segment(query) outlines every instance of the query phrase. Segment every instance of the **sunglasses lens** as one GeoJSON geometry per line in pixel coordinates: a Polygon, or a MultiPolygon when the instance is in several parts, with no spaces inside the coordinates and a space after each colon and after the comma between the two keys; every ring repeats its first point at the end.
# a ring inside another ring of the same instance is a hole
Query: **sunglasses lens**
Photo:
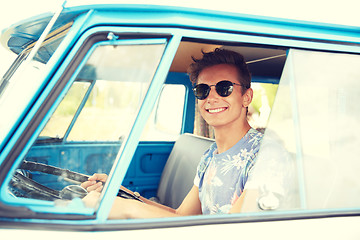
{"type": "Polygon", "coordinates": [[[232,93],[233,89],[233,83],[229,81],[221,81],[217,83],[215,87],[216,87],[216,92],[222,97],[226,97],[230,95],[232,93]]]}
{"type": "MultiPolygon", "coordinates": [[[[230,95],[232,93],[233,89],[233,83],[229,81],[226,80],[218,82],[215,86],[216,92],[222,97],[226,97],[230,95]]],[[[203,100],[207,98],[211,89],[211,88],[209,85],[205,84],[199,84],[195,86],[193,90],[196,98],[200,100],[203,100]]]]}
{"type": "Polygon", "coordinates": [[[195,97],[200,100],[206,99],[209,93],[210,89],[210,87],[206,84],[199,84],[195,86],[193,90],[194,92],[195,97]]]}

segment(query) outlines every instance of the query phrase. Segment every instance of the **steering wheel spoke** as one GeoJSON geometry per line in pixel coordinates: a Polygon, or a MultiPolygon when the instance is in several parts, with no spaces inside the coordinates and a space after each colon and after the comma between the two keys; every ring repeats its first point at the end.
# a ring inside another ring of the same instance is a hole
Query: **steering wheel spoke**
{"type": "MultiPolygon", "coordinates": [[[[56,167],[41,163],[33,162],[24,160],[10,182],[9,187],[10,192],[17,197],[33,198],[37,199],[53,201],[59,199],[70,200],[77,197],[82,198],[86,196],[88,192],[83,188],[79,185],[70,185],[66,186],[60,191],[50,188],[30,178],[30,176],[26,176],[22,171],[27,171],[40,172],[63,177],[65,179],[70,179],[70,181],[79,183],[79,184],[88,180],[89,176],[87,175],[56,167]]],[[[121,189],[119,189],[117,196],[124,198],[137,200],[143,202],[140,198],[131,193],[125,191],[121,189]]]]}

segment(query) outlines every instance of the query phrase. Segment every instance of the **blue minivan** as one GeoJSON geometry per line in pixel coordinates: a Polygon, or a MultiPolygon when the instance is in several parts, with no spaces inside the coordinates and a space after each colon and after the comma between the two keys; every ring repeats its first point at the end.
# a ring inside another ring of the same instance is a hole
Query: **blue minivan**
{"type": "Polygon", "coordinates": [[[1,33],[2,46],[19,55],[0,81],[0,233],[26,237],[92,238],[97,237],[169,237],[182,238],[191,234],[200,234],[208,238],[221,238],[228,232],[238,231],[240,237],[289,239],[319,238],[336,239],[340,238],[355,239],[360,238],[360,135],[360,27],[355,27],[248,15],[210,10],[156,5],[100,4],[67,7],[66,3],[56,14],[44,14],[16,23],[1,33]],[[115,197],[135,198],[139,195],[173,208],[178,207],[192,186],[197,166],[203,153],[215,141],[213,132],[196,110],[197,104],[187,72],[191,60],[217,48],[243,53],[252,74],[253,102],[249,109],[248,118],[252,127],[264,132],[264,139],[271,138],[276,140],[283,153],[279,154],[277,147],[268,147],[265,140],[260,149],[254,171],[258,171],[260,197],[256,199],[245,198],[244,205],[256,201],[257,208],[234,214],[207,215],[166,218],[109,220],[108,215],[115,197]],[[108,177],[95,208],[87,208],[81,199],[88,193],[79,185],[95,173],[106,173],[108,177]],[[137,194],[127,194],[118,189],[123,185],[137,194]],[[275,192],[280,188],[282,192],[281,196],[275,192]]]}

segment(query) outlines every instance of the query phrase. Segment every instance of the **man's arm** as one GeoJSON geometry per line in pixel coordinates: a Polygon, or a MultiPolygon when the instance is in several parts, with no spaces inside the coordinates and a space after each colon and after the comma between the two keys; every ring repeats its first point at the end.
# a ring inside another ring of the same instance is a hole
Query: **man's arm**
{"type": "Polygon", "coordinates": [[[179,215],[187,216],[188,215],[198,215],[202,214],[201,203],[199,197],[199,190],[197,186],[193,185],[192,189],[189,192],[185,198],[182,203],[176,211],[179,215]]]}
{"type": "Polygon", "coordinates": [[[171,217],[201,214],[201,207],[200,202],[198,196],[198,189],[195,185],[190,191],[178,209],[173,209],[163,205],[145,199],[145,203],[134,200],[120,198],[116,198],[114,202],[113,206],[109,215],[109,219],[122,219],[145,218],[150,218],[171,217]]]}
{"type": "MultiPolygon", "coordinates": [[[[200,204],[198,188],[194,186],[187,195],[178,209],[173,209],[168,207],[151,201],[146,199],[141,200],[145,200],[144,203],[134,200],[117,197],[114,201],[113,205],[108,217],[110,219],[117,219],[140,218],[148,218],[169,217],[193,215],[201,214],[201,204],[200,204]]],[[[88,207],[94,207],[99,197],[100,193],[96,191],[92,191],[83,199],[85,203],[88,207]]]]}
{"type": "Polygon", "coordinates": [[[245,189],[243,193],[241,195],[237,200],[230,210],[229,214],[230,213],[250,212],[257,211],[258,207],[257,206],[257,200],[259,196],[259,194],[257,190],[253,189],[245,189]],[[246,197],[246,202],[245,200],[246,197]]]}
{"type": "Polygon", "coordinates": [[[186,216],[187,215],[195,215],[202,214],[200,201],[199,198],[199,193],[198,189],[199,188],[194,185],[187,195],[178,209],[173,209],[169,207],[150,200],[143,197],[139,198],[145,203],[152,206],[156,207],[161,208],[170,212],[172,212],[178,215],[186,216]]]}

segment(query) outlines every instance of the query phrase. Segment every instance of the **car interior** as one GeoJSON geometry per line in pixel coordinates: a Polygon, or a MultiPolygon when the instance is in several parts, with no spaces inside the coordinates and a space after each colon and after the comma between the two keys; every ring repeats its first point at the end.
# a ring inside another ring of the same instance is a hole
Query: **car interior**
{"type": "MultiPolygon", "coordinates": [[[[205,130],[197,126],[206,124],[195,111],[195,117],[189,118],[195,126],[195,131],[181,134],[175,142],[140,141],[123,183],[125,187],[139,192],[144,196],[174,208],[178,207],[191,187],[198,162],[202,154],[213,141],[213,135],[208,125],[205,130]],[[149,185],[141,185],[145,180],[149,185]]],[[[286,49],[276,48],[268,46],[259,46],[234,43],[219,44],[215,43],[187,41],[181,42],[171,66],[166,83],[175,82],[191,86],[186,71],[193,58],[200,58],[203,52],[211,51],[217,48],[226,48],[243,54],[251,72],[254,84],[261,83],[275,86],[275,90],[270,93],[275,96],[277,86],[286,60],[286,49]]],[[[97,172],[109,173],[118,150],[123,140],[117,141],[97,143],[95,148],[93,143],[86,145],[81,144],[84,151],[88,153],[88,157],[83,160],[85,164],[83,165],[66,162],[66,151],[64,151],[66,145],[73,147],[78,146],[73,142],[62,142],[64,138],[52,139],[41,137],[30,150],[24,160],[36,163],[60,167],[89,176],[97,172]],[[62,157],[57,160],[52,157],[58,151],[62,157]],[[95,151],[96,147],[100,150],[95,151]]],[[[57,176],[50,176],[49,171],[45,174],[31,171],[24,175],[44,184],[46,188],[54,188],[60,191],[66,187],[68,183],[60,183],[57,176]]],[[[87,77],[82,76],[80,80],[84,82],[91,75],[87,69],[87,77]]],[[[15,180],[10,184],[14,187],[18,186],[20,180],[15,180]]],[[[195,103],[194,99],[188,103],[188,109],[193,107],[195,103]]],[[[264,119],[261,127],[257,126],[254,120],[254,127],[264,130],[264,119]]],[[[34,198],[40,197],[35,194],[29,194],[34,198]]],[[[22,196],[24,195],[15,191],[15,195],[22,196]]]]}

